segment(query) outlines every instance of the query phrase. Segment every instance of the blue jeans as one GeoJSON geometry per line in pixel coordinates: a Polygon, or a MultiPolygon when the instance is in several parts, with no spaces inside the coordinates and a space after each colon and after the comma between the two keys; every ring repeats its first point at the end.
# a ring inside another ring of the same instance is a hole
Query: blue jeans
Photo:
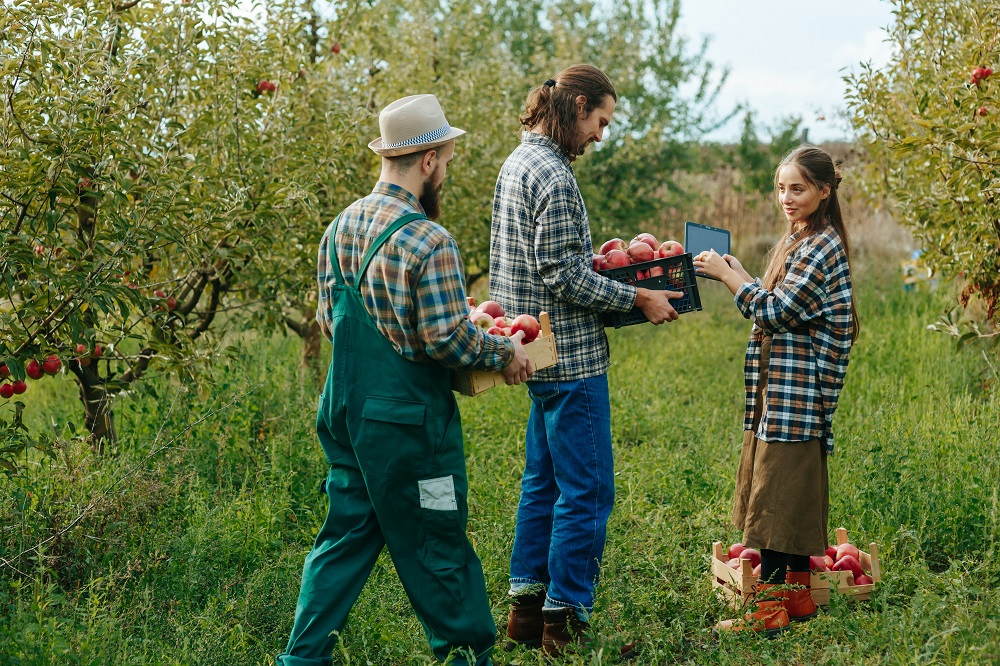
{"type": "Polygon", "coordinates": [[[526,434],[526,457],[510,567],[510,584],[513,592],[541,584],[547,588],[545,607],[572,607],[585,619],[592,610],[606,538],[606,525],[614,502],[614,482],[608,382],[606,374],[582,380],[551,382],[528,382],[532,402],[526,434]]]}

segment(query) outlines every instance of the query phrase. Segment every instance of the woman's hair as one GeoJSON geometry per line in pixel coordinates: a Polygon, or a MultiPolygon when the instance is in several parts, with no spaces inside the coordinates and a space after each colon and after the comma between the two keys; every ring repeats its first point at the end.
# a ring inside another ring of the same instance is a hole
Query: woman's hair
{"type": "Polygon", "coordinates": [[[522,127],[527,130],[540,129],[557,143],[570,159],[574,160],[581,152],[579,143],[576,98],[581,95],[587,99],[584,110],[587,115],[605,102],[605,98],[609,95],[617,102],[617,94],[609,79],[601,70],[587,64],[577,64],[568,67],[542,85],[537,86],[529,92],[524,111],[519,117],[522,127]]]}
{"type": "MultiPolygon", "coordinates": [[[[844,222],[838,196],[838,189],[842,176],[829,153],[815,146],[802,145],[788,153],[778,166],[774,175],[775,192],[778,193],[778,180],[781,169],[786,166],[795,166],[807,183],[821,190],[825,187],[830,187],[830,195],[820,201],[819,206],[806,222],[805,227],[800,230],[794,242],[788,242],[795,231],[791,224],[780,242],[773,248],[763,280],[764,288],[770,290],[783,281],[786,271],[786,260],[806,238],[822,231],[828,223],[840,237],[850,267],[850,242],[844,222]]],[[[858,337],[860,327],[856,306],[852,297],[852,341],[858,337]]]]}

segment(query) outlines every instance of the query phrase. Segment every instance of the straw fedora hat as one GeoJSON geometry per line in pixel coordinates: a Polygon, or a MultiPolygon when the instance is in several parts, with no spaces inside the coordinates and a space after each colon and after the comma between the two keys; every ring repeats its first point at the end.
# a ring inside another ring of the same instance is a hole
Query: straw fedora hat
{"type": "Polygon", "coordinates": [[[391,103],[379,113],[379,123],[381,136],[367,144],[376,153],[383,156],[398,156],[425,150],[445,143],[466,133],[464,130],[450,126],[447,121],[436,97],[431,94],[420,94],[402,98],[391,103]]]}

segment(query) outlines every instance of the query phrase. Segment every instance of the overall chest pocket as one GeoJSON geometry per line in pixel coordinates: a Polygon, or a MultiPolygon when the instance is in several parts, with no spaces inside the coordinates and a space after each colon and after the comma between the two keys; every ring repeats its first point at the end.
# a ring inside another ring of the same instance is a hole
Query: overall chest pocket
{"type": "Polygon", "coordinates": [[[355,439],[355,450],[364,473],[385,476],[411,476],[423,469],[432,458],[433,452],[429,430],[429,417],[426,404],[421,402],[368,395],[363,406],[358,435],[355,439]]]}

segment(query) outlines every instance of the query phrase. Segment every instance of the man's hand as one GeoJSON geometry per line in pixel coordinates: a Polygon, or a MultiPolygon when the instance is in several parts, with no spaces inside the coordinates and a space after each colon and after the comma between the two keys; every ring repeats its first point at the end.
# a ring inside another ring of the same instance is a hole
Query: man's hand
{"type": "Polygon", "coordinates": [[[509,338],[514,344],[514,356],[510,363],[501,370],[508,385],[516,385],[521,383],[527,381],[534,372],[534,368],[523,347],[521,341],[524,336],[524,331],[519,331],[509,338]]]}
{"type": "Polygon", "coordinates": [[[657,290],[652,290],[644,288],[637,288],[636,293],[635,306],[641,309],[648,320],[655,325],[676,320],[679,316],[668,300],[684,298],[683,292],[657,290]]]}

